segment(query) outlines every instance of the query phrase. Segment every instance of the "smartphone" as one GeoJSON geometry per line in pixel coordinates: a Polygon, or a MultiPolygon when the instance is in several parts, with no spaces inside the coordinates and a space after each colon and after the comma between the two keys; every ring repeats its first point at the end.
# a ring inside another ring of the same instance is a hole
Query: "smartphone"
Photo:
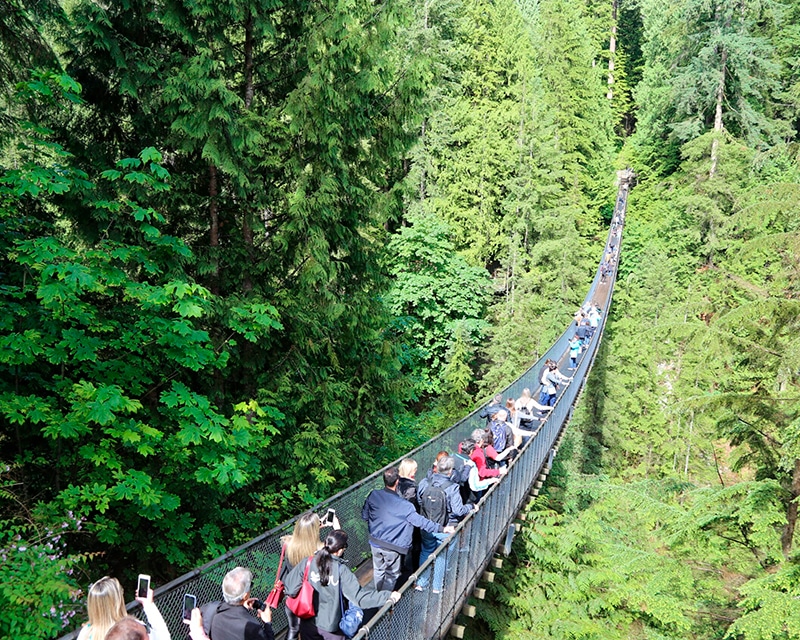
{"type": "Polygon", "coordinates": [[[183,604],[183,619],[188,621],[191,620],[191,614],[192,610],[196,607],[196,596],[189,594],[185,594],[183,604]]]}
{"type": "Polygon", "coordinates": [[[333,525],[335,516],[335,510],[331,508],[330,507],[327,511],[325,518],[325,522],[328,524],[333,525]]]}
{"type": "Polygon", "coordinates": [[[266,609],[266,603],[261,601],[257,599],[254,599],[251,605],[253,610],[256,611],[262,611],[266,609]]]}
{"type": "Polygon", "coordinates": [[[150,576],[145,574],[141,574],[138,576],[138,580],[136,593],[136,597],[143,598],[147,598],[150,587],[150,576]]]}

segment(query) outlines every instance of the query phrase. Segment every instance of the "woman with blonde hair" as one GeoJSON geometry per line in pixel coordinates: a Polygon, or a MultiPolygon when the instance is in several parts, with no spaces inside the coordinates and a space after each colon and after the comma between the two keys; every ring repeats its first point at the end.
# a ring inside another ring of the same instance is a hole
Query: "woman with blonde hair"
{"type": "MultiPolygon", "coordinates": [[[[284,549],[285,557],[280,576],[283,581],[292,569],[309,557],[314,555],[322,548],[323,544],[320,538],[321,521],[317,513],[309,512],[300,516],[296,522],[292,534],[282,538],[284,549]]],[[[298,640],[300,627],[300,619],[285,605],[285,610],[288,624],[287,633],[285,640],[298,640]]],[[[338,529],[340,524],[334,514],[332,522],[324,523],[338,529]]]]}
{"type": "MultiPolygon", "coordinates": [[[[418,487],[415,477],[418,469],[418,464],[413,458],[404,458],[398,466],[399,481],[396,490],[397,494],[412,504],[417,511],[419,511],[418,496],[417,497],[418,487]]],[[[421,549],[421,537],[419,529],[415,527],[412,536],[412,545],[405,557],[403,562],[402,573],[405,575],[409,575],[415,571],[418,566],[418,561],[421,549]]]]}
{"type": "Polygon", "coordinates": [[[116,578],[105,576],[92,584],[89,588],[87,599],[88,622],[81,629],[78,640],[103,640],[108,630],[117,622],[127,615],[122,588],[119,582],[116,578]]]}
{"type": "Polygon", "coordinates": [[[417,508],[417,485],[415,480],[415,476],[418,468],[417,462],[410,458],[406,458],[401,461],[398,467],[399,481],[397,491],[399,495],[413,504],[417,508]]]}
{"type": "Polygon", "coordinates": [[[343,614],[342,604],[345,599],[351,604],[364,608],[377,608],[383,606],[389,599],[394,604],[400,599],[400,592],[376,591],[371,582],[366,586],[362,587],[354,573],[344,564],[342,557],[348,545],[348,536],[344,531],[334,530],[327,535],[324,543],[314,557],[300,564],[286,578],[286,595],[295,597],[300,590],[307,571],[308,581],[314,590],[315,613],[313,617],[301,621],[302,640],[346,640],[346,636],[340,631],[339,624],[343,614]]]}

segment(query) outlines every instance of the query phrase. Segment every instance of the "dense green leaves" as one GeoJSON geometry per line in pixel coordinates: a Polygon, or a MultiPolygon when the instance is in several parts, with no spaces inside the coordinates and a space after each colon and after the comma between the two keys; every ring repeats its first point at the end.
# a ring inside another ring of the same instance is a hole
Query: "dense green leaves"
{"type": "Polygon", "coordinates": [[[234,495],[239,488],[258,482],[279,414],[250,399],[218,409],[194,378],[194,372],[224,370],[235,334],[251,342],[281,328],[273,306],[251,301],[232,307],[231,335],[226,344],[214,345],[205,324],[214,300],[206,289],[190,280],[179,268],[192,254],[183,242],[163,232],[164,216],[138,199],[168,189],[160,155],[154,148],[145,149],[139,157],[119,161],[119,170],[102,172],[109,187],[94,186],[85,173],[71,169],[69,154],[53,144],[50,164],[29,163],[3,173],[2,219],[7,226],[2,299],[3,386],[0,390],[0,414],[12,430],[4,434],[8,452],[24,481],[8,496],[22,502],[29,493],[48,497],[33,518],[48,520],[49,513],[73,513],[87,521],[86,529],[102,544],[127,549],[118,559],[155,554],[181,564],[219,543],[194,530],[193,521],[208,514],[204,500],[234,495]],[[65,233],[70,224],[53,198],[67,192],[81,195],[87,216],[96,216],[105,233],[91,243],[65,233]],[[140,521],[171,534],[143,543],[134,533],[140,521]]]}
{"type": "Polygon", "coordinates": [[[397,324],[406,342],[415,347],[423,364],[417,366],[426,373],[426,382],[420,391],[438,393],[440,389],[438,378],[444,368],[448,353],[460,331],[461,340],[473,345],[480,343],[487,325],[483,319],[489,292],[489,281],[485,270],[471,266],[457,253],[449,237],[450,228],[432,216],[411,217],[410,225],[401,229],[389,243],[390,263],[393,285],[387,299],[390,310],[398,319],[397,324]]]}

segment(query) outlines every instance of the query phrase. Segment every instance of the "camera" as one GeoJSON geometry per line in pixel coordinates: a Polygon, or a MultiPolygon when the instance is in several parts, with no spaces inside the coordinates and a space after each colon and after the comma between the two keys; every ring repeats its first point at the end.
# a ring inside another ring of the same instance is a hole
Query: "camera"
{"type": "Polygon", "coordinates": [[[251,603],[252,610],[257,611],[262,611],[266,609],[266,603],[258,599],[253,599],[251,603]]]}

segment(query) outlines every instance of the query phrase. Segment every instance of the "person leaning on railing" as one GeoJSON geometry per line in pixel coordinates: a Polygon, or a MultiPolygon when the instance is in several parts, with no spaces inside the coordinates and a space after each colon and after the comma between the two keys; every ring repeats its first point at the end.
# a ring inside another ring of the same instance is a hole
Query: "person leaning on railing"
{"type": "Polygon", "coordinates": [[[412,533],[415,526],[432,533],[453,532],[453,527],[444,528],[440,525],[418,514],[413,505],[397,494],[399,475],[397,468],[391,467],[383,473],[384,488],[371,491],[366,500],[362,509],[362,518],[368,522],[369,538],[373,561],[373,577],[375,586],[378,590],[393,589],[400,574],[402,556],[408,553],[412,540],[412,533]]]}
{"type": "Polygon", "coordinates": [[[573,378],[561,374],[558,368],[558,364],[554,361],[550,361],[547,369],[541,379],[542,385],[542,390],[539,401],[543,405],[551,406],[555,405],[557,394],[559,384],[563,383],[568,384],[573,378]]]}
{"type": "Polygon", "coordinates": [[[486,431],[482,429],[474,429],[471,435],[471,440],[475,443],[473,449],[469,454],[471,459],[476,465],[479,478],[483,479],[501,476],[507,472],[507,467],[495,468],[489,468],[487,461],[487,456],[495,460],[498,459],[498,454],[489,442],[488,435],[486,431]]]}
{"type": "Polygon", "coordinates": [[[480,501],[487,489],[500,480],[500,476],[481,479],[479,475],[478,469],[471,456],[476,444],[473,439],[467,438],[459,444],[458,455],[467,457],[468,475],[467,486],[469,490],[462,488],[462,498],[466,495],[465,503],[476,504],[480,501]]]}

